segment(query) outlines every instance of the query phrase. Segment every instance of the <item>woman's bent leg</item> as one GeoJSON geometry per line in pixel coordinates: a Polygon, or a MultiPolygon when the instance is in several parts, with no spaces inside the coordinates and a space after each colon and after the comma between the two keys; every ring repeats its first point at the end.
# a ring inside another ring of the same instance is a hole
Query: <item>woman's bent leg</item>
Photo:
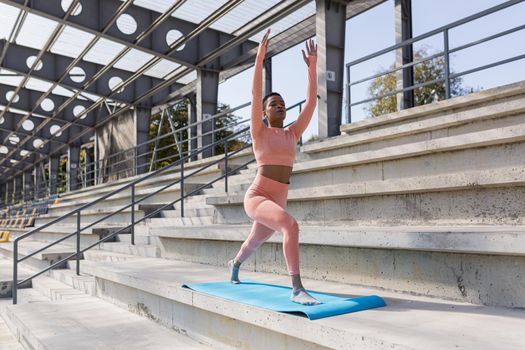
{"type": "Polygon", "coordinates": [[[254,251],[266,241],[274,232],[274,230],[256,221],[252,225],[251,231],[248,237],[242,245],[240,250],[235,258],[235,262],[243,263],[247,259],[252,255],[254,251]]]}
{"type": "Polygon", "coordinates": [[[299,274],[298,230],[298,225],[295,219],[283,209],[280,205],[264,196],[253,196],[245,202],[245,208],[247,213],[252,219],[261,224],[274,231],[279,231],[283,233],[283,251],[289,274],[292,275],[299,274]]]}

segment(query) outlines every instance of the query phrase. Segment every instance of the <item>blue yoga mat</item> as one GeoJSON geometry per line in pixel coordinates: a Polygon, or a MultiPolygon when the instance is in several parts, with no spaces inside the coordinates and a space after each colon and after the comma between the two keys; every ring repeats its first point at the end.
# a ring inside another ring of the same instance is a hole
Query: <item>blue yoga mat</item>
{"type": "Polygon", "coordinates": [[[185,284],[182,287],[209,294],[226,299],[275,311],[303,315],[312,320],[385,306],[384,300],[380,297],[375,295],[352,298],[346,298],[322,293],[307,291],[314,297],[323,303],[319,305],[303,305],[290,301],[291,288],[283,286],[256,282],[246,280],[239,284],[232,284],[228,281],[224,282],[185,284]]]}

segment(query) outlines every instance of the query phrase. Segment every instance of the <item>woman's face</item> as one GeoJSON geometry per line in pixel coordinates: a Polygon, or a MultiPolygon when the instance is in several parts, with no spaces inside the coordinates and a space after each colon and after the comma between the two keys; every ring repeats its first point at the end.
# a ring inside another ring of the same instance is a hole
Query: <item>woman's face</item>
{"type": "Polygon", "coordinates": [[[277,95],[273,95],[268,98],[264,110],[264,114],[268,119],[269,123],[273,125],[274,123],[278,124],[284,120],[286,116],[286,109],[284,101],[281,97],[277,95]]]}

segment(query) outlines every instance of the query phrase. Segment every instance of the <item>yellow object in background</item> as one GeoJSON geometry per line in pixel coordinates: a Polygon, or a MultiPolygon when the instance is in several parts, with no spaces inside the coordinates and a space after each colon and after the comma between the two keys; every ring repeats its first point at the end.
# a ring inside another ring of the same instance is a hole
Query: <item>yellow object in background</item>
{"type": "Polygon", "coordinates": [[[0,237],[0,243],[9,242],[9,231],[2,231],[0,237]]]}

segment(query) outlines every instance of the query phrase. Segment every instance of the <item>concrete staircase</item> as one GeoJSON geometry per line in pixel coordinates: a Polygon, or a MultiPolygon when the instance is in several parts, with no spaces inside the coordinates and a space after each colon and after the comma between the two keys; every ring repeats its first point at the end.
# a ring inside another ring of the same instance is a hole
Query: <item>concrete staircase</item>
{"type": "MultiPolygon", "coordinates": [[[[105,243],[85,253],[81,262],[82,277],[74,275],[75,261],[70,261],[65,268],[51,271],[47,277],[88,295],[84,302],[86,315],[97,315],[100,299],[123,312],[135,314],[182,334],[204,346],[215,348],[271,349],[450,349],[519,349],[525,347],[522,335],[525,326],[525,164],[525,83],[519,83],[343,126],[342,135],[302,146],[297,158],[290,186],[287,210],[299,221],[301,272],[306,289],[344,295],[379,295],[385,298],[388,307],[312,321],[293,315],[272,312],[208,296],[180,287],[184,283],[227,280],[226,261],[234,256],[251,229],[242,205],[244,193],[255,175],[254,164],[228,179],[229,192],[224,194],[224,179],[184,201],[184,217],[179,204],[136,227],[136,245],[131,245],[129,235],[119,235],[117,242],[105,243]]],[[[282,236],[277,232],[242,266],[241,279],[252,279],[262,282],[289,285],[281,244],[282,236]]],[[[27,309],[23,305],[8,308],[3,314],[9,323],[25,329],[31,321],[27,309]]],[[[69,194],[55,209],[73,208],[101,195],[93,190],[69,194]]],[[[96,229],[112,229],[127,222],[124,216],[108,225],[102,225],[82,235],[86,243],[103,233],[96,229]]],[[[64,234],[73,226],[66,224],[62,231],[43,233],[30,243],[36,246],[64,234]]],[[[46,300],[35,314],[44,315],[44,310],[77,310],[75,306],[47,306],[57,302],[46,300]]],[[[106,213],[126,200],[125,195],[100,207],[106,213]]],[[[45,325],[32,323],[34,344],[43,341],[36,330],[45,325]]],[[[94,222],[99,214],[94,207],[92,212],[86,211],[86,222],[94,222]]],[[[153,181],[142,189],[144,194],[162,185],[153,181]]],[[[9,246],[3,245],[0,250],[3,257],[9,257],[9,246]]],[[[162,198],[148,203],[155,206],[166,202],[162,198]]],[[[72,249],[72,242],[65,241],[64,250],[72,249]]],[[[34,287],[19,293],[35,293],[34,287]]]]}

